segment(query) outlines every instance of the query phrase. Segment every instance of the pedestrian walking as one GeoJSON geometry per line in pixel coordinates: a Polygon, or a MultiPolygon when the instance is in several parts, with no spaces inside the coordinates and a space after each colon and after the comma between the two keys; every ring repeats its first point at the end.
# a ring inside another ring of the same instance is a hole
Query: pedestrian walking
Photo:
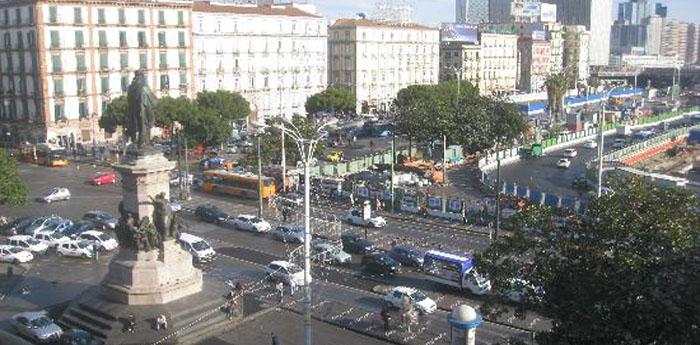
{"type": "Polygon", "coordinates": [[[277,336],[273,333],[271,333],[271,335],[272,345],[281,345],[281,344],[277,336]]]}
{"type": "Polygon", "coordinates": [[[160,314],[156,316],[156,330],[167,329],[168,325],[166,316],[162,314],[160,314]]]}
{"type": "Polygon", "coordinates": [[[232,320],[235,313],[235,311],[237,308],[237,299],[233,298],[231,298],[228,303],[226,308],[226,312],[228,320],[232,320]]]}
{"type": "Polygon", "coordinates": [[[349,197],[349,201],[350,201],[351,208],[354,208],[355,204],[354,196],[352,192],[351,193],[349,197]]]}
{"type": "Polygon", "coordinates": [[[129,314],[127,318],[127,332],[132,333],[132,334],[135,333],[135,329],[136,321],[135,317],[133,314],[129,314]]]}
{"type": "Polygon", "coordinates": [[[381,201],[379,197],[380,196],[377,196],[375,201],[376,207],[377,212],[382,211],[382,206],[381,201]]]}
{"type": "Polygon", "coordinates": [[[290,294],[292,297],[295,293],[297,288],[297,285],[294,279],[290,279],[290,294]]]}
{"type": "Polygon", "coordinates": [[[284,294],[284,285],[281,281],[276,284],[276,289],[278,290],[279,298],[279,302],[280,304],[283,300],[284,294]]]}
{"type": "Polygon", "coordinates": [[[380,314],[383,322],[383,326],[386,333],[390,330],[390,323],[391,317],[388,305],[384,304],[382,307],[381,313],[380,314]]]}

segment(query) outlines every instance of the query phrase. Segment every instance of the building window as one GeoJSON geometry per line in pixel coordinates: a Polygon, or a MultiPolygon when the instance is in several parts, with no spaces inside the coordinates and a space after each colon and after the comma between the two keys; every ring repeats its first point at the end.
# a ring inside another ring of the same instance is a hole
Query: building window
{"type": "Polygon", "coordinates": [[[127,35],[126,31],[120,31],[119,34],[119,45],[122,49],[123,48],[127,47],[127,35]]]}
{"type": "Polygon", "coordinates": [[[140,53],[139,56],[139,68],[142,69],[147,69],[148,65],[147,53],[140,53]]]}
{"type": "Polygon", "coordinates": [[[90,115],[89,114],[86,101],[82,101],[80,102],[79,103],[79,118],[86,118],[90,115]]]}
{"type": "Polygon", "coordinates": [[[31,31],[27,33],[27,42],[30,49],[34,49],[35,42],[35,38],[34,33],[35,32],[31,31]]]}
{"type": "Polygon", "coordinates": [[[123,25],[126,24],[125,9],[121,8],[119,8],[118,11],[118,16],[119,24],[123,25]]]}
{"type": "Polygon", "coordinates": [[[169,76],[166,74],[160,76],[160,90],[168,90],[169,88],[169,76]]]}
{"type": "Polygon", "coordinates": [[[180,87],[186,87],[187,85],[187,77],[186,73],[180,73],[180,87]]]}
{"type": "Polygon", "coordinates": [[[138,24],[141,25],[145,25],[145,14],[144,10],[138,10],[138,24]]]}
{"type": "Polygon", "coordinates": [[[160,31],[159,33],[158,31],[158,39],[159,47],[166,47],[166,34],[164,31],[160,31]]]}
{"type": "Polygon", "coordinates": [[[4,12],[4,24],[5,26],[9,25],[9,14],[8,9],[5,9],[4,12]]]}
{"type": "Polygon", "coordinates": [[[183,11],[178,11],[178,25],[180,26],[184,26],[184,15],[183,11]]]}
{"type": "MultiPolygon", "coordinates": [[[[7,31],[4,35],[4,46],[9,49],[10,47],[11,49],[11,42],[10,33],[8,32],[7,31]]],[[[11,55],[7,55],[8,57],[11,55]]]]}
{"type": "Polygon", "coordinates": [[[104,24],[106,23],[105,14],[105,9],[98,9],[98,24],[104,24]]]}
{"type": "Polygon", "coordinates": [[[160,69],[165,69],[168,67],[167,62],[167,53],[165,52],[160,52],[159,57],[159,65],[160,69]]]}
{"type": "Polygon", "coordinates": [[[138,34],[138,42],[139,48],[143,48],[147,47],[146,39],[146,35],[145,31],[139,31],[138,34]]]}
{"type": "Polygon", "coordinates": [[[55,104],[54,107],[54,117],[56,122],[63,120],[67,120],[66,119],[64,112],[64,105],[62,104],[55,104]]]}
{"type": "Polygon", "coordinates": [[[79,7],[75,7],[73,8],[74,16],[74,23],[77,24],[83,24],[82,15],[82,9],[79,7]]]}
{"type": "Polygon", "coordinates": [[[158,24],[161,25],[165,25],[165,15],[164,11],[160,10],[162,11],[158,11],[158,24]]]}
{"type": "Polygon", "coordinates": [[[85,72],[86,71],[85,56],[84,54],[76,54],[75,59],[76,57],[76,67],[77,71],[81,72],[85,72]]]}
{"type": "Polygon", "coordinates": [[[121,89],[122,93],[123,93],[127,92],[129,84],[128,77],[124,76],[122,76],[121,79],[121,89]]]}
{"type": "Polygon", "coordinates": [[[179,53],[178,58],[179,56],[179,67],[182,68],[186,68],[186,57],[185,53],[179,53]]]}
{"type": "Polygon", "coordinates": [[[101,87],[101,91],[103,94],[107,94],[109,91],[109,78],[107,77],[101,77],[100,81],[101,87]]]}
{"type": "Polygon", "coordinates": [[[183,32],[178,32],[178,43],[179,47],[185,47],[185,33],[183,32]]]}
{"type": "Polygon", "coordinates": [[[34,24],[34,11],[33,7],[28,7],[28,18],[29,24],[34,24]]]}
{"type": "Polygon", "coordinates": [[[100,48],[106,48],[107,46],[107,40],[106,31],[102,30],[101,29],[98,33],[98,43],[100,48]]]}
{"type": "Polygon", "coordinates": [[[50,33],[51,47],[54,48],[58,48],[60,45],[60,41],[59,32],[57,31],[51,31],[50,33]]]}
{"type": "Polygon", "coordinates": [[[109,68],[108,59],[108,54],[105,52],[101,52],[100,55],[100,69],[102,70],[106,70],[109,68]]]}
{"type": "MultiPolygon", "coordinates": [[[[49,23],[54,24],[56,24],[58,20],[57,17],[57,7],[53,6],[52,6],[50,7],[49,8],[49,23]]],[[[5,21],[6,26],[8,23],[8,14],[6,9],[5,12],[5,17],[6,15],[5,21]]]]}
{"type": "Polygon", "coordinates": [[[80,77],[76,79],[76,88],[78,95],[85,95],[86,91],[85,85],[85,79],[84,77],[80,77]]]}
{"type": "Polygon", "coordinates": [[[82,29],[77,31],[75,31],[75,47],[78,48],[83,48],[84,46],[84,37],[82,29]]]}
{"type": "MultiPolygon", "coordinates": [[[[23,37],[22,32],[17,32],[17,47],[21,49],[24,48],[23,37]]],[[[24,55],[20,54],[20,58],[24,57],[22,56],[24,55]]]]}
{"type": "Polygon", "coordinates": [[[64,93],[63,92],[63,83],[62,79],[54,79],[54,97],[63,97],[64,93]]]}
{"type": "Polygon", "coordinates": [[[121,53],[120,56],[120,65],[121,69],[125,69],[128,68],[128,53],[121,53]]]}
{"type": "Polygon", "coordinates": [[[52,55],[52,71],[55,72],[62,72],[62,67],[61,56],[59,55],[52,55]]]}

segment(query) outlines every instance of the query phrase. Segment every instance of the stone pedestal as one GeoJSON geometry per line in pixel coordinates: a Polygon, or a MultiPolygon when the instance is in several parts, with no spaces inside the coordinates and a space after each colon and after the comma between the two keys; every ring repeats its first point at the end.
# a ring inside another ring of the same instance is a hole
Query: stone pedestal
{"type": "Polygon", "coordinates": [[[138,216],[137,220],[145,216],[151,217],[154,208],[149,204],[150,200],[149,197],[154,197],[160,193],[165,193],[166,199],[169,199],[169,193],[170,171],[174,169],[176,163],[170,161],[161,153],[154,153],[146,155],[127,154],[121,164],[113,166],[121,174],[122,180],[123,205],[125,210],[138,216]]]}
{"type": "Polygon", "coordinates": [[[182,249],[175,240],[170,240],[163,243],[162,261],[158,260],[160,250],[136,253],[127,249],[122,249],[118,256],[110,263],[109,271],[102,284],[102,293],[104,297],[112,301],[132,305],[141,305],[164,304],[201,291],[202,287],[202,274],[200,270],[193,267],[191,255],[182,249]]]}

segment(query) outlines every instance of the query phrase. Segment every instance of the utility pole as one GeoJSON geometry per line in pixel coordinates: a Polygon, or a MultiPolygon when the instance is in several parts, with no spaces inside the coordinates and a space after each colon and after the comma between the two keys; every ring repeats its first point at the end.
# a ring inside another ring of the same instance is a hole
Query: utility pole
{"type": "Polygon", "coordinates": [[[448,183],[446,169],[447,158],[447,154],[446,135],[443,135],[443,150],[442,165],[443,181],[443,185],[447,186],[448,183]]]}
{"type": "Polygon", "coordinates": [[[186,137],[184,137],[184,159],[185,177],[186,175],[185,182],[185,200],[191,200],[191,193],[190,186],[191,188],[190,181],[189,176],[190,176],[189,172],[188,157],[188,141],[186,137]]]}
{"type": "Polygon", "coordinates": [[[495,227],[494,238],[497,240],[500,228],[500,205],[501,185],[501,181],[500,166],[501,166],[499,149],[500,151],[500,145],[501,144],[497,143],[496,148],[497,159],[496,180],[496,208],[495,227]]]}
{"type": "Polygon", "coordinates": [[[394,180],[395,170],[395,162],[396,158],[395,151],[395,135],[392,130],[391,152],[391,179],[390,183],[391,201],[391,212],[394,212],[395,198],[394,180]]]}
{"type": "Polygon", "coordinates": [[[257,152],[258,174],[258,215],[257,213],[258,218],[263,218],[263,210],[262,179],[262,173],[261,150],[261,133],[257,133],[257,152]]]}
{"type": "Polygon", "coordinates": [[[606,100],[604,99],[601,103],[601,107],[599,123],[599,133],[598,151],[597,188],[597,197],[600,198],[602,194],[603,172],[603,164],[604,142],[604,133],[605,111],[605,106],[606,100]]]}
{"type": "MultiPolygon", "coordinates": [[[[282,128],[281,133],[281,156],[282,178],[282,191],[285,192],[287,191],[286,168],[286,160],[285,137],[285,129],[284,120],[282,120],[282,125],[281,123],[282,128]]],[[[280,96],[280,100],[281,102],[281,98],[280,96]]]]}

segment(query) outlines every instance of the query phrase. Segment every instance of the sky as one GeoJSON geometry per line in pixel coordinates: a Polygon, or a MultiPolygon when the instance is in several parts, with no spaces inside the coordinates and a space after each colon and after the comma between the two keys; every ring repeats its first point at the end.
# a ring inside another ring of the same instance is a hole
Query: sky
{"type": "MultiPolygon", "coordinates": [[[[454,21],[454,0],[408,0],[414,5],[413,17],[415,22],[435,26],[442,22],[449,22],[454,21]]],[[[316,5],[318,9],[323,15],[332,20],[342,17],[352,17],[361,12],[369,15],[373,12],[375,0],[306,0],[316,5]]],[[[700,0],[651,0],[655,2],[663,3],[669,7],[669,17],[684,21],[700,23],[700,11],[698,11],[698,5],[700,5],[700,0]]],[[[621,0],[614,0],[613,11],[616,12],[617,8],[617,3],[622,2],[621,0]]]]}

